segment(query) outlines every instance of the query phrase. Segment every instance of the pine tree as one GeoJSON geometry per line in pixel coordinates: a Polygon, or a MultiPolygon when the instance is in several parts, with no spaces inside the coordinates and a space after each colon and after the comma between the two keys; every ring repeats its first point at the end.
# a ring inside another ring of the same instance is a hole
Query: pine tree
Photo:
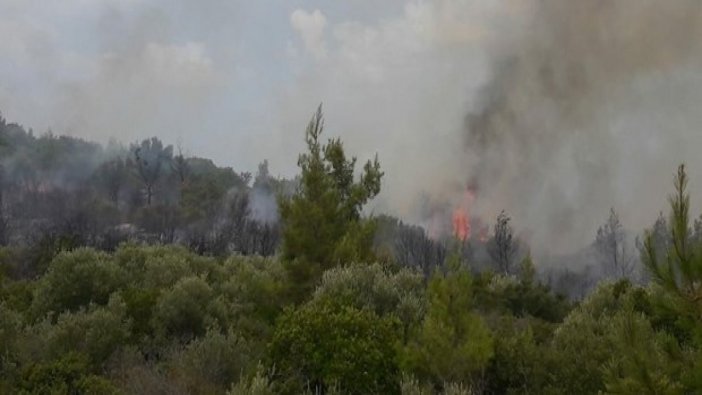
{"type": "Polygon", "coordinates": [[[428,308],[425,318],[418,332],[406,349],[405,362],[417,375],[429,378],[439,385],[449,382],[471,384],[478,374],[484,370],[493,354],[493,340],[488,328],[480,316],[473,312],[472,281],[471,275],[466,269],[461,267],[458,258],[453,257],[448,264],[448,272],[444,275],[437,271],[430,282],[427,290],[428,308]]]}
{"type": "Polygon", "coordinates": [[[702,244],[694,243],[689,220],[690,196],[686,191],[688,180],[684,165],[680,165],[674,182],[675,192],[669,199],[671,210],[669,222],[670,242],[664,261],[660,260],[661,254],[657,249],[657,245],[653,231],[648,231],[645,236],[643,260],[654,281],[678,300],[691,316],[698,318],[702,317],[702,244]]]}
{"type": "Polygon", "coordinates": [[[320,278],[323,271],[345,262],[372,260],[372,241],[375,230],[374,221],[361,219],[361,208],[380,192],[380,182],[383,175],[377,157],[365,164],[360,179],[354,182],[355,158],[347,159],[342,142],[338,139],[331,139],[324,145],[320,141],[324,126],[321,104],[307,126],[306,134],[307,152],[300,155],[298,162],[301,172],[300,184],[295,194],[289,198],[279,198],[279,205],[283,228],[282,255],[286,263],[286,268],[293,284],[293,298],[298,300],[308,294],[320,278]]]}
{"type": "Polygon", "coordinates": [[[677,353],[671,356],[677,362],[681,362],[686,368],[681,378],[686,388],[696,393],[702,390],[702,321],[702,243],[695,240],[690,224],[690,195],[686,192],[688,180],[684,165],[680,165],[674,180],[675,193],[669,197],[671,209],[668,225],[670,234],[666,251],[659,251],[656,235],[652,230],[646,231],[642,259],[653,281],[660,290],[655,301],[658,312],[663,317],[674,317],[673,321],[666,323],[665,328],[675,334],[685,353],[677,353]]]}

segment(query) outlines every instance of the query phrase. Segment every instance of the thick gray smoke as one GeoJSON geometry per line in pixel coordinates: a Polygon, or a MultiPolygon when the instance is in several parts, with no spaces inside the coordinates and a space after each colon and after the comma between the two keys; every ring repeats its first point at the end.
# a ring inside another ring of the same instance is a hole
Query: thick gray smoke
{"type": "Polygon", "coordinates": [[[702,99],[702,2],[695,0],[656,1],[652,0],[607,0],[575,1],[546,0],[535,2],[531,19],[519,38],[502,46],[493,53],[492,79],[479,93],[477,106],[469,111],[465,125],[468,182],[478,187],[480,211],[489,216],[506,208],[524,230],[523,234],[534,247],[564,252],[593,240],[597,225],[603,222],[611,205],[622,212],[625,223],[631,228],[638,229],[651,224],[659,210],[663,209],[676,164],[684,161],[690,163],[694,181],[702,179],[702,164],[698,152],[702,138],[699,104],[702,99]]]}

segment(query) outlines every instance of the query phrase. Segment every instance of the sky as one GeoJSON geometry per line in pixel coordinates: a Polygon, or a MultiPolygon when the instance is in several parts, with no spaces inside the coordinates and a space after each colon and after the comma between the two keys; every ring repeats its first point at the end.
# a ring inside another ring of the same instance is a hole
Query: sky
{"type": "MultiPolygon", "coordinates": [[[[41,132],[48,131],[104,141],[114,138],[126,144],[155,134],[169,143],[180,144],[189,153],[213,158],[217,163],[250,170],[266,157],[282,173],[292,172],[306,122],[319,103],[324,102],[330,134],[351,135],[351,127],[364,128],[348,140],[385,139],[401,132],[402,126],[359,111],[386,107],[413,124],[411,112],[425,103],[398,103],[389,95],[401,90],[421,90],[430,101],[442,94],[434,83],[443,68],[476,67],[472,59],[458,63],[433,45],[439,18],[453,19],[451,3],[357,0],[346,2],[304,1],[225,1],[69,0],[55,3],[35,0],[0,0],[0,77],[0,109],[6,118],[41,132]],[[434,62],[426,62],[433,55],[442,56],[434,62]]],[[[480,26],[456,33],[455,41],[478,39],[480,26]]],[[[452,94],[467,99],[474,78],[470,76],[452,94]]],[[[486,7],[462,7],[481,19],[486,7]]],[[[359,155],[374,155],[367,143],[348,141],[365,149],[359,155]]]]}
{"type": "Polygon", "coordinates": [[[702,193],[702,157],[697,153],[702,142],[702,113],[695,108],[702,99],[702,3],[697,0],[621,0],[616,2],[541,0],[350,0],[346,1],[298,0],[62,0],[0,0],[0,111],[5,118],[41,133],[47,130],[103,142],[113,139],[126,145],[154,135],[192,155],[206,157],[238,171],[253,171],[266,158],[273,175],[294,176],[298,154],[304,150],[304,127],[319,104],[323,103],[327,137],[341,137],[348,151],[364,161],[377,154],[385,173],[382,194],[370,208],[422,222],[422,201],[459,203],[469,182],[480,187],[475,209],[489,221],[505,208],[535,243],[554,239],[571,248],[574,241],[591,240],[612,206],[619,210],[626,225],[638,230],[653,222],[664,204],[677,163],[688,162],[695,191],[702,193]]]}

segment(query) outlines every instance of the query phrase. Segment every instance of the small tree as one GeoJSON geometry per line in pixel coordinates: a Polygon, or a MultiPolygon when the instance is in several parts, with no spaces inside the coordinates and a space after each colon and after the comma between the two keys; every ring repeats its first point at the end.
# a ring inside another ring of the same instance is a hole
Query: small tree
{"type": "Polygon", "coordinates": [[[607,276],[615,278],[631,277],[634,268],[633,261],[633,257],[629,252],[627,248],[624,229],[614,208],[611,208],[609,217],[605,224],[598,228],[595,242],[595,246],[605,270],[607,276]]]}
{"type": "Polygon", "coordinates": [[[117,157],[102,164],[97,170],[95,175],[99,184],[107,195],[112,203],[116,206],[118,206],[120,194],[126,183],[128,174],[125,162],[121,157],[117,157]]]}
{"type": "Polygon", "coordinates": [[[292,282],[302,296],[310,292],[323,271],[342,262],[369,260],[372,256],[372,246],[374,231],[374,222],[361,220],[361,208],[379,193],[382,174],[377,157],[365,164],[359,181],[354,181],[355,158],[347,159],[340,139],[330,139],[325,146],[320,141],[324,125],[321,104],[308,125],[306,132],[307,153],[301,154],[298,161],[301,172],[300,186],[290,198],[282,197],[278,200],[283,227],[282,254],[292,282]]]}
{"type": "Polygon", "coordinates": [[[153,138],[144,140],[140,145],[132,147],[134,159],[134,165],[139,179],[143,185],[145,195],[147,199],[147,206],[151,205],[156,186],[160,180],[167,165],[171,163],[173,154],[173,146],[164,147],[162,142],[158,138],[154,137],[153,138]]]}
{"type": "Polygon", "coordinates": [[[296,394],[302,393],[306,387],[316,393],[323,394],[335,387],[347,394],[399,394],[399,381],[395,345],[398,340],[394,320],[380,317],[368,309],[361,310],[347,306],[338,307],[323,303],[306,304],[296,310],[288,309],[278,321],[268,349],[268,358],[272,368],[288,380],[278,392],[296,394]]]}
{"type": "Polygon", "coordinates": [[[449,262],[449,272],[442,276],[438,270],[429,284],[427,294],[428,307],[426,315],[416,336],[406,348],[405,362],[416,374],[429,378],[439,385],[448,382],[471,384],[478,374],[484,370],[493,354],[493,341],[489,330],[479,315],[473,313],[472,280],[468,271],[460,266],[457,256],[449,262]]]}
{"type": "Polygon", "coordinates": [[[182,147],[179,146],[177,155],[173,157],[171,164],[171,168],[174,174],[176,175],[181,186],[183,186],[190,175],[191,171],[190,165],[184,155],[182,151],[182,147]]]}
{"type": "Polygon", "coordinates": [[[513,237],[513,230],[509,223],[511,219],[504,210],[498,215],[494,229],[494,236],[488,243],[487,249],[490,256],[496,265],[498,271],[504,274],[511,273],[514,260],[517,250],[517,244],[513,237]]]}

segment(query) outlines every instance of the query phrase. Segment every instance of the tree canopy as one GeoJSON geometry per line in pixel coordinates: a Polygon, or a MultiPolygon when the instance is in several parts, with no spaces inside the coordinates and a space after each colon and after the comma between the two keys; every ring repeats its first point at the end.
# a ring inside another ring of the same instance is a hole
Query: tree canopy
{"type": "Polygon", "coordinates": [[[301,172],[298,190],[291,197],[282,197],[279,202],[283,230],[281,253],[291,277],[298,290],[298,295],[310,292],[324,271],[343,262],[366,261],[373,259],[372,245],[375,227],[373,220],[362,220],[361,213],[363,206],[380,192],[380,182],[383,175],[377,158],[366,163],[358,181],[354,176],[356,157],[347,158],[341,140],[331,139],[324,145],[320,140],[325,126],[321,104],[310,121],[305,132],[307,151],[299,156],[298,163],[301,172]]]}

